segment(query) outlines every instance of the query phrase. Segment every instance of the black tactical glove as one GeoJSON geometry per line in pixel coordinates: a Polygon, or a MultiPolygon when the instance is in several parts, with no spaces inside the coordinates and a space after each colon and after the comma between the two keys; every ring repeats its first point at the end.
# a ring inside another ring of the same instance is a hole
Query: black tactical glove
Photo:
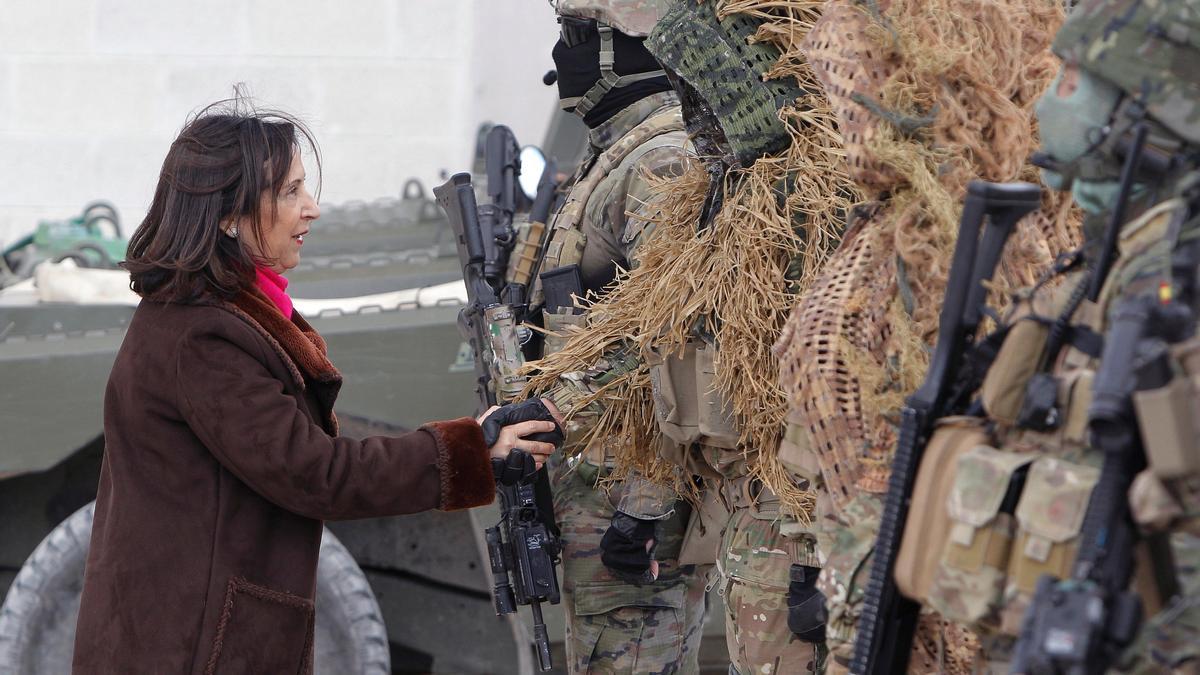
{"type": "Polygon", "coordinates": [[[614,576],[634,584],[648,583],[654,580],[650,567],[654,545],[647,549],[647,542],[655,537],[655,521],[639,519],[618,511],[612,517],[610,526],[604,535],[600,545],[602,550],[601,561],[614,576]]]}
{"type": "Polygon", "coordinates": [[[481,424],[485,445],[490,447],[496,443],[503,427],[522,422],[535,420],[550,421],[556,423],[552,432],[538,432],[524,437],[529,440],[550,443],[560,448],[566,436],[540,398],[534,398],[502,406],[489,415],[481,424]]]}
{"type": "Polygon", "coordinates": [[[787,599],[788,605],[788,628],[804,642],[819,643],[825,640],[826,623],[828,616],[824,595],[815,587],[820,569],[793,563],[790,569],[790,581],[787,599]]]}

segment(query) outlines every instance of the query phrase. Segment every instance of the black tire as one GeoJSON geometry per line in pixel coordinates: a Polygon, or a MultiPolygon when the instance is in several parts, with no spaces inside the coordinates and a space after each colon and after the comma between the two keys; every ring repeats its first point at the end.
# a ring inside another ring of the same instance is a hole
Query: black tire
{"type": "Polygon", "coordinates": [[[364,574],[350,553],[329,530],[325,528],[321,545],[316,588],[315,669],[316,674],[360,673],[366,675],[389,675],[391,671],[389,644],[386,630],[376,598],[364,574]]]}
{"type": "MultiPolygon", "coordinates": [[[[0,610],[0,675],[35,673],[70,673],[75,628],[94,513],[94,503],[90,503],[63,521],[41,542],[19,572],[0,610]]],[[[391,670],[386,632],[377,602],[365,577],[345,547],[326,529],[321,544],[316,593],[316,674],[359,673],[366,675],[387,675],[391,670]]]]}
{"type": "Polygon", "coordinates": [[[87,551],[90,541],[94,507],[93,502],[77,511],[61,523],[44,538],[19,571],[0,609],[0,673],[5,675],[31,673],[71,673],[71,658],[87,551]]]}

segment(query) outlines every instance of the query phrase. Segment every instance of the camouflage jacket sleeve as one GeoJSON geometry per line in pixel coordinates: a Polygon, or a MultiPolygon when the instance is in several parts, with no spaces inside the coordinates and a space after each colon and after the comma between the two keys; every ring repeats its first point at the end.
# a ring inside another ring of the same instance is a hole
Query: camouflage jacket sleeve
{"type": "Polygon", "coordinates": [[[591,399],[602,387],[621,375],[641,366],[641,359],[631,351],[622,348],[611,352],[589,369],[565,373],[558,378],[558,384],[547,391],[544,396],[550,399],[567,419],[568,443],[589,429],[603,410],[603,402],[591,399]]]}
{"type": "Polygon", "coordinates": [[[637,149],[600,183],[588,200],[581,228],[587,239],[581,262],[585,287],[600,287],[615,275],[617,264],[626,269],[636,266],[636,249],[653,228],[647,221],[648,202],[653,198],[653,180],[682,174],[687,155],[682,131],[660,135],[637,149]]]}

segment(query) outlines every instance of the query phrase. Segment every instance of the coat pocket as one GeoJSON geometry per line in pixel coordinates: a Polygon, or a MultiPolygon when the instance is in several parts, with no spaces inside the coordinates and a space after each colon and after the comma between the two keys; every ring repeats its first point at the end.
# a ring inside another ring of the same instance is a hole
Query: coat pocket
{"type": "Polygon", "coordinates": [[[794,563],[802,563],[811,566],[816,566],[815,556],[807,555],[804,549],[813,547],[802,538],[793,539],[782,536],[777,520],[764,520],[756,517],[750,508],[736,510],[723,535],[720,563],[724,576],[758,586],[778,589],[783,595],[788,591],[790,566],[794,563]]]}
{"type": "Polygon", "coordinates": [[[224,605],[217,628],[211,653],[205,671],[206,675],[224,673],[306,673],[311,671],[314,606],[312,600],[257,585],[235,576],[229,580],[224,605]]]}
{"type": "Polygon", "coordinates": [[[687,587],[682,583],[674,583],[668,586],[649,584],[638,587],[622,582],[578,582],[574,594],[574,618],[567,633],[571,662],[567,668],[572,672],[641,672],[636,663],[654,653],[666,653],[673,662],[681,655],[686,628],[683,624],[687,587]],[[646,631],[657,633],[659,637],[647,638],[646,631]],[[639,654],[639,646],[650,651],[639,654]]]}

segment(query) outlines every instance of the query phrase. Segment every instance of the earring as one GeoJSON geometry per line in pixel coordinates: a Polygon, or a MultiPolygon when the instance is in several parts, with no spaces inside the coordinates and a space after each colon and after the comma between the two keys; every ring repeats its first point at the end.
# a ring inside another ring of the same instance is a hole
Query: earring
{"type": "Polygon", "coordinates": [[[232,238],[237,238],[238,234],[238,229],[236,225],[232,225],[225,231],[226,235],[232,238]]]}

